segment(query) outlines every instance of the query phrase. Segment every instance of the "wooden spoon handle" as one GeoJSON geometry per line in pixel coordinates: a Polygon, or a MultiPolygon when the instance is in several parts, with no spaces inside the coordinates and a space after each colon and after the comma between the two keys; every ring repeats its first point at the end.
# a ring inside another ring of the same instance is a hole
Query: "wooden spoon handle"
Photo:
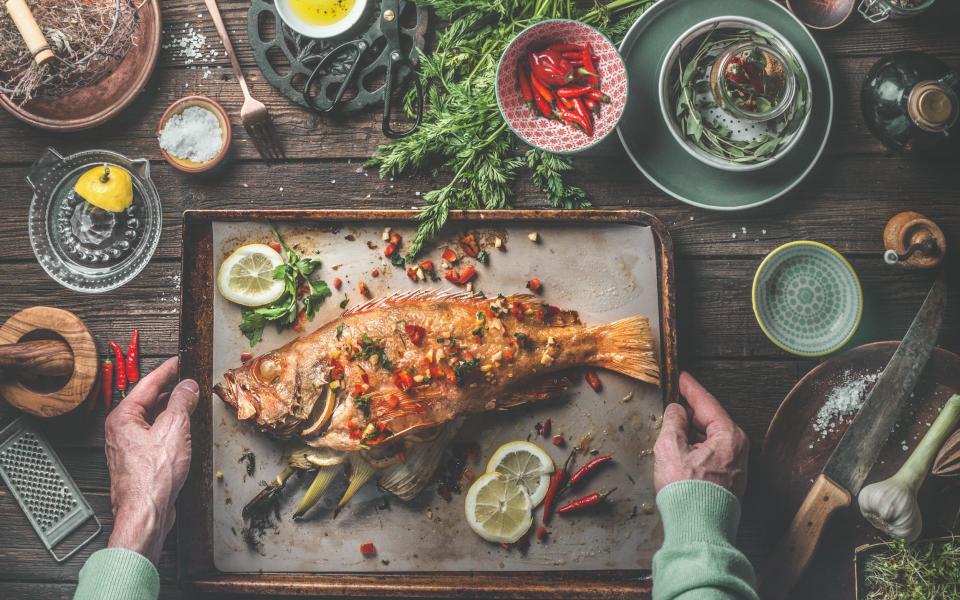
{"type": "Polygon", "coordinates": [[[74,366],[73,354],[68,345],[62,341],[56,340],[37,340],[15,344],[0,345],[0,371],[27,373],[48,376],[67,376],[72,373],[74,366]]]}
{"type": "Polygon", "coordinates": [[[37,64],[41,65],[55,58],[54,54],[51,50],[47,41],[25,0],[5,0],[4,5],[14,23],[37,64]]]}
{"type": "Polygon", "coordinates": [[[834,512],[851,504],[853,500],[847,490],[836,484],[822,473],[817,478],[794,517],[784,537],[777,546],[761,574],[758,587],[759,597],[765,600],[785,600],[794,586],[808,566],[817,549],[827,522],[834,512]]]}

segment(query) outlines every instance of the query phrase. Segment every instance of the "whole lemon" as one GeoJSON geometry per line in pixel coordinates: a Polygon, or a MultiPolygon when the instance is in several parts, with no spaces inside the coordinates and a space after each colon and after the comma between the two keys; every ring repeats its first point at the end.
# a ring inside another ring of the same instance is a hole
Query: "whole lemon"
{"type": "Polygon", "coordinates": [[[116,213],[121,212],[128,208],[133,202],[133,187],[132,178],[129,172],[120,166],[104,164],[90,169],[81,175],[74,186],[74,191],[87,202],[103,210],[116,213]]]}

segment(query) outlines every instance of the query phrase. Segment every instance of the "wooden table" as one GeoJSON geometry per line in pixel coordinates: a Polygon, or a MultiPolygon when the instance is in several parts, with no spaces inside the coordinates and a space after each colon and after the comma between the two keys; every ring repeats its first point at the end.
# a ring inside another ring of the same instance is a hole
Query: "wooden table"
{"type": "MultiPolygon", "coordinates": [[[[416,193],[434,189],[431,179],[415,176],[385,182],[359,168],[383,140],[377,110],[341,119],[319,116],[295,107],[261,79],[246,43],[246,2],[220,2],[256,97],[267,103],[286,145],[289,161],[266,167],[237,121],[241,95],[221,51],[211,76],[165,51],[147,90],[117,120],[92,131],[56,136],[26,127],[5,114],[0,117],[0,272],[4,275],[0,319],[31,305],[44,304],[70,309],[86,321],[105,356],[107,339],[126,340],[133,327],[139,328],[145,371],[177,352],[181,214],[185,208],[405,208],[422,203],[416,193]],[[25,232],[31,191],[24,179],[28,166],[49,145],[66,152],[105,147],[133,157],[149,157],[164,207],[164,231],[155,258],[140,276],[121,289],[95,296],[67,291],[48,278],[33,257],[25,232]],[[161,160],[153,131],[160,115],[174,99],[198,92],[219,100],[234,116],[233,163],[225,173],[212,178],[182,175],[161,160]]],[[[893,155],[869,134],[860,115],[858,93],[866,70],[884,53],[905,49],[928,50],[960,68],[959,5],[945,0],[916,20],[869,25],[856,14],[839,30],[815,33],[829,60],[838,97],[831,141],[817,168],[796,191],[768,206],[744,213],[721,213],[692,208],[666,196],[637,172],[616,143],[606,144],[598,154],[578,159],[573,181],[585,188],[597,206],[642,208],[660,217],[673,233],[677,256],[681,364],[715,392],[749,436],[755,456],[774,410],[792,385],[817,362],[786,355],[764,337],[751,313],[750,286],[757,264],[768,251],[789,240],[816,239],[831,245],[849,257],[862,279],[866,303],[863,325],[853,344],[901,337],[931,282],[930,273],[900,272],[882,264],[880,235],[886,219],[902,209],[919,210],[939,223],[950,239],[954,274],[960,240],[960,165],[956,158],[934,161],[893,155]]],[[[60,566],[53,564],[6,489],[0,489],[0,521],[5,529],[0,546],[0,598],[69,599],[84,559],[107,542],[106,533],[77,557],[60,566]]],[[[109,531],[111,524],[108,475],[103,450],[103,413],[69,416],[44,424],[53,444],[109,531]]],[[[798,598],[852,599],[848,549],[838,548],[816,562],[798,598]]],[[[768,550],[773,533],[762,518],[765,501],[754,480],[745,508],[739,543],[757,563],[768,550]]],[[[166,31],[180,33],[186,23],[207,36],[209,48],[221,48],[202,0],[163,0],[166,31]]],[[[941,342],[945,348],[960,351],[960,280],[956,277],[941,342]]],[[[175,579],[175,542],[169,539],[160,564],[164,598],[181,598],[175,579]]],[[[544,198],[522,177],[517,186],[517,206],[544,206],[544,198]]]]}

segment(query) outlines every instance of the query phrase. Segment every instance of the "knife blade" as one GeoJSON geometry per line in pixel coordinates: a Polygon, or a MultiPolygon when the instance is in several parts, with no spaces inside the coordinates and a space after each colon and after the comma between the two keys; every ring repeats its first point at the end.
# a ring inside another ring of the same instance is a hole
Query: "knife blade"
{"type": "Polygon", "coordinates": [[[763,600],[783,600],[803,573],[815,553],[827,521],[834,512],[850,505],[862,486],[870,470],[876,461],[920,376],[935,346],[945,311],[947,291],[946,274],[944,270],[938,276],[898,347],[808,493],[761,575],[758,590],[763,600]]]}

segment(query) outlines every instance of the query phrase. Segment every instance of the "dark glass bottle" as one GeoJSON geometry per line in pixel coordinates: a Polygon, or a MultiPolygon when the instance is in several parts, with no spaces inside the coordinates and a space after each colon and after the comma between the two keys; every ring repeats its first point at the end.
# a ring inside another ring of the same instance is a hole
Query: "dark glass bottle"
{"type": "Polygon", "coordinates": [[[960,129],[957,125],[960,103],[957,96],[960,89],[960,77],[939,60],[929,55],[914,51],[904,51],[888,55],[880,59],[869,71],[861,89],[861,108],[868,127],[887,147],[902,152],[952,152],[958,149],[957,139],[960,135],[960,129]]]}

